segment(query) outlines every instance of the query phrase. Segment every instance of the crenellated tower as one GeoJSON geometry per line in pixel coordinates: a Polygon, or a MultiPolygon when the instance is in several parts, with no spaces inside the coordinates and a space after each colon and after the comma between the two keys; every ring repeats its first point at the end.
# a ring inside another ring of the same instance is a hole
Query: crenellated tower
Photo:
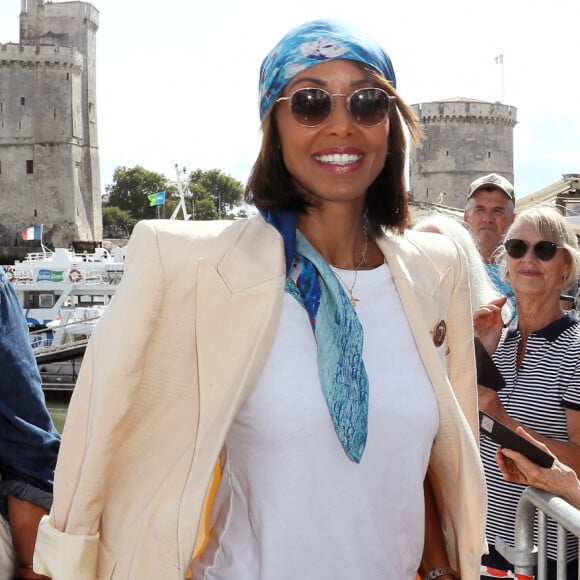
{"type": "Polygon", "coordinates": [[[410,154],[410,188],[413,201],[439,203],[450,207],[465,208],[469,184],[477,177],[491,173],[498,173],[513,182],[513,130],[517,121],[517,108],[508,105],[463,98],[456,98],[433,102],[414,104],[412,108],[420,121],[425,137],[420,147],[412,147],[410,154]]]}
{"type": "Polygon", "coordinates": [[[21,0],[19,44],[0,44],[0,244],[12,245],[22,229],[34,225],[44,225],[44,243],[56,246],[67,245],[74,241],[102,241],[102,219],[96,107],[96,34],[98,27],[98,10],[86,2],[47,2],[43,0],[21,0]]]}

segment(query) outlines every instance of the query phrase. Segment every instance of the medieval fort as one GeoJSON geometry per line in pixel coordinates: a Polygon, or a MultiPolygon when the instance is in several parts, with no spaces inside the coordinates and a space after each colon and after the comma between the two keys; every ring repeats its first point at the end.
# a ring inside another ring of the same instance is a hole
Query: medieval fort
{"type": "Polygon", "coordinates": [[[96,105],[96,74],[95,55],[99,13],[91,4],[76,1],[55,3],[43,0],[21,0],[19,43],[0,44],[0,245],[8,246],[21,243],[21,230],[33,226],[43,226],[43,241],[52,246],[66,246],[75,241],[100,241],[102,236],[102,221],[96,105]]]}

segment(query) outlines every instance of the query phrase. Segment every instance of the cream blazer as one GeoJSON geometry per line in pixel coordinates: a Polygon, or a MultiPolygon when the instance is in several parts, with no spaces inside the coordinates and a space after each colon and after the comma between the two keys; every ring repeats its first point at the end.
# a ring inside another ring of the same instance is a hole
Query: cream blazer
{"type": "MultiPolygon", "coordinates": [[[[232,421],[260,375],[276,333],[284,290],[285,266],[283,242],[277,231],[259,216],[247,220],[228,222],[145,221],[138,224],[129,243],[125,272],[119,290],[101,320],[88,347],[67,416],[56,472],[53,509],[40,525],[34,560],[35,570],[56,580],[183,580],[188,570],[211,476],[232,421]]],[[[431,455],[430,476],[444,524],[447,547],[453,566],[461,569],[462,580],[478,580],[480,559],[483,550],[486,495],[477,442],[477,401],[470,304],[465,259],[454,243],[444,237],[410,231],[406,236],[387,235],[378,241],[391,271],[439,405],[440,426],[431,455]]]]}

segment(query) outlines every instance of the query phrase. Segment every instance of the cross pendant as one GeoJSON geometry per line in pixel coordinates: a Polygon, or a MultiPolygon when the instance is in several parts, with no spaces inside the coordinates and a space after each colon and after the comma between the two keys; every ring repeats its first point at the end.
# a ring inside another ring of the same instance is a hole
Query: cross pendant
{"type": "Polygon", "coordinates": [[[352,306],[356,308],[357,304],[360,300],[351,295],[350,300],[352,306]]]}

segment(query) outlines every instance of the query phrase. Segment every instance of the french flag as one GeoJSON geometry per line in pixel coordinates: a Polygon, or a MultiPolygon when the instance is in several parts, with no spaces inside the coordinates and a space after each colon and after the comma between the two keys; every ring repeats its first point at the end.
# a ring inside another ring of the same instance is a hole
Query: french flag
{"type": "Polygon", "coordinates": [[[22,240],[42,240],[42,226],[33,226],[23,229],[21,233],[22,240]]]}

